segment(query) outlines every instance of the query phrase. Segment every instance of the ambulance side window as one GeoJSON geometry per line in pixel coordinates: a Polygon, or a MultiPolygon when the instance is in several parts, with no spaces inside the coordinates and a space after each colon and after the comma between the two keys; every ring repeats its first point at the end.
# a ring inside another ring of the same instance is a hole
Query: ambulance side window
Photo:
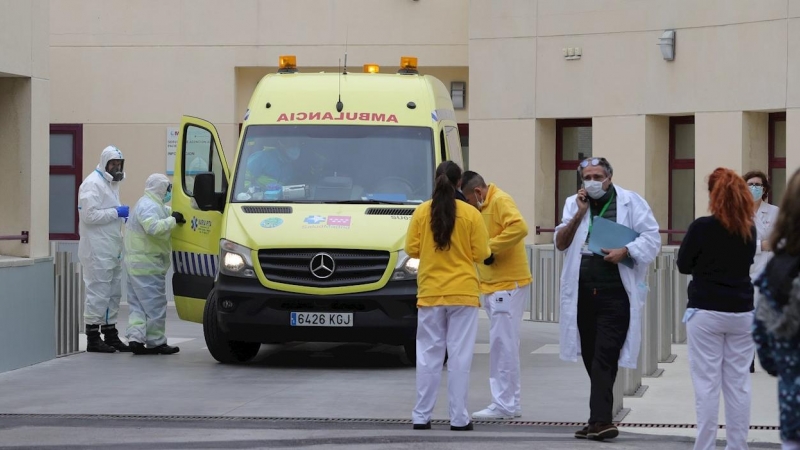
{"type": "Polygon", "coordinates": [[[460,137],[458,129],[452,126],[446,126],[445,129],[446,136],[450,158],[449,159],[458,164],[463,169],[465,169],[461,149],[460,137]]]}
{"type": "Polygon", "coordinates": [[[189,196],[193,196],[194,181],[196,174],[211,172],[215,174],[215,192],[220,193],[225,192],[227,186],[227,182],[222,164],[211,132],[205,128],[189,125],[186,129],[183,151],[183,161],[184,165],[183,172],[183,186],[185,193],[189,196]]]}
{"type": "Polygon", "coordinates": [[[446,151],[446,147],[445,132],[443,128],[440,133],[440,148],[441,162],[448,160],[446,151]]]}

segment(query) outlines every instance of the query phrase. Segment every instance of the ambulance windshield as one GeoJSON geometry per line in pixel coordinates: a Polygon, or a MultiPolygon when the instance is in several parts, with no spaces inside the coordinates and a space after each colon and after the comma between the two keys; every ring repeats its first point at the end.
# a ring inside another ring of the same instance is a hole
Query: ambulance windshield
{"type": "Polygon", "coordinates": [[[330,125],[250,125],[246,129],[234,182],[233,202],[300,202],[323,203],[329,202],[418,204],[431,198],[435,164],[432,129],[422,127],[330,125]]]}

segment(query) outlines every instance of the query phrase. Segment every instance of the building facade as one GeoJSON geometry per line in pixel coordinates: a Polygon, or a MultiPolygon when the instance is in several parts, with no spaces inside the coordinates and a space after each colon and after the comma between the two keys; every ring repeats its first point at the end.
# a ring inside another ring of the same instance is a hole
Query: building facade
{"type": "MultiPolygon", "coordinates": [[[[614,181],[643,195],[651,204],[662,229],[683,230],[695,216],[707,214],[706,176],[718,165],[744,172],[756,168],[770,173],[774,185],[773,202],[780,199],[787,175],[800,167],[800,0],[234,0],[52,0],[50,4],[51,146],[57,151],[80,156],[69,164],[51,160],[51,181],[64,184],[51,192],[50,234],[52,239],[75,239],[77,232],[73,197],[80,180],[96,166],[102,148],[113,143],[125,152],[127,178],[122,187],[123,202],[134,203],[150,173],[167,171],[168,132],[186,113],[216,123],[229,163],[235,153],[239,129],[251,92],[262,75],[275,71],[279,55],[294,54],[301,71],[336,71],[346,59],[351,72],[368,63],[380,64],[382,72],[394,72],[404,54],[419,57],[420,71],[438,76],[464,104],[456,113],[469,166],[514,195],[531,227],[551,228],[558,222],[564,199],[577,190],[576,163],[581,156],[605,156],[615,166],[614,181]],[[674,59],[665,59],[660,38],[672,30],[674,59]]],[[[529,243],[551,241],[552,234],[529,235],[529,243]]],[[[664,242],[680,242],[680,233],[664,234],[664,242]]]]}

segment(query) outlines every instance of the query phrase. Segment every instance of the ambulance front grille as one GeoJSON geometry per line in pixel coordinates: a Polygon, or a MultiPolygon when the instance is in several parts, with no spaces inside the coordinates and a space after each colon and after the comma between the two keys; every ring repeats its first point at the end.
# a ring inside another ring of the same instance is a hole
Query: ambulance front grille
{"type": "Polygon", "coordinates": [[[273,282],[300,286],[329,288],[335,287],[362,285],[378,282],[386,272],[390,257],[389,252],[383,251],[326,249],[261,249],[259,253],[259,264],[266,278],[273,282]],[[320,267],[320,262],[324,262],[325,268],[320,267]],[[330,275],[326,269],[333,269],[330,275]],[[329,255],[324,260],[321,255],[329,255]],[[312,268],[312,259],[315,263],[312,268]]]}

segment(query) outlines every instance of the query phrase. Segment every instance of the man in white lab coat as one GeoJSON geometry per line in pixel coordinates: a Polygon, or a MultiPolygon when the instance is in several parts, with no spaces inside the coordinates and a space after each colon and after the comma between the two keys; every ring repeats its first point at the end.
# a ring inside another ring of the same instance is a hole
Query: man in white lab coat
{"type": "Polygon", "coordinates": [[[641,337],[641,311],[647,296],[646,282],[648,267],[660,253],[661,242],[658,225],[648,204],[640,195],[612,184],[613,169],[606,158],[590,158],[582,160],[578,168],[578,175],[583,181],[583,188],[566,200],[561,224],[557,226],[554,238],[557,250],[566,251],[560,285],[560,355],[563,360],[576,362],[580,354],[591,380],[590,417],[587,426],[575,433],[575,438],[601,440],[617,437],[618,431],[612,423],[613,409],[613,387],[619,366],[633,368],[637,366],[641,337]],[[596,215],[615,222],[639,232],[639,237],[622,248],[603,249],[605,256],[594,255],[588,249],[588,240],[596,215]],[[619,263],[630,256],[635,265],[631,268],[619,263]]]}

